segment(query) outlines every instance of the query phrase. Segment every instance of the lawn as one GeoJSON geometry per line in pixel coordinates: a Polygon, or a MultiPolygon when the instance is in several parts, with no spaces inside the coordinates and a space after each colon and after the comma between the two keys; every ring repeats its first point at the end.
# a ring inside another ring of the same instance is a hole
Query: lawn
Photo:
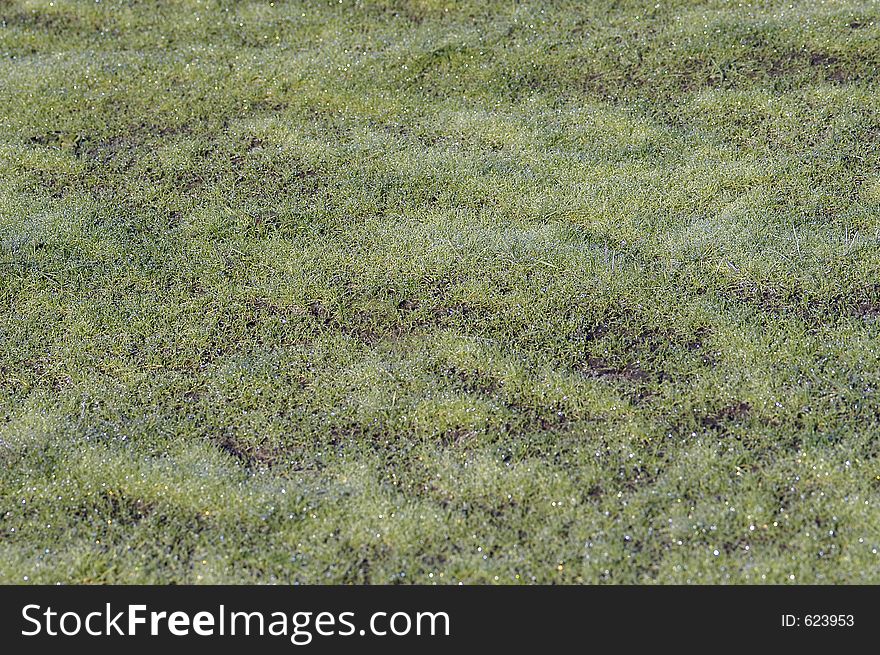
{"type": "Polygon", "coordinates": [[[869,0],[500,2],[429,0],[252,2],[224,0],[0,0],[0,583],[880,583],[880,4],[869,0]]]}

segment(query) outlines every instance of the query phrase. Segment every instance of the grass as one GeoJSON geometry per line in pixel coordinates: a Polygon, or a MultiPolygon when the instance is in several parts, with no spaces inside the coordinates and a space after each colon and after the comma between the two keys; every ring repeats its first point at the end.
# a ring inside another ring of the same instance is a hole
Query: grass
{"type": "Polygon", "coordinates": [[[411,0],[306,2],[0,0],[0,581],[42,583],[879,583],[880,569],[880,6],[871,1],[465,2],[411,0]]]}

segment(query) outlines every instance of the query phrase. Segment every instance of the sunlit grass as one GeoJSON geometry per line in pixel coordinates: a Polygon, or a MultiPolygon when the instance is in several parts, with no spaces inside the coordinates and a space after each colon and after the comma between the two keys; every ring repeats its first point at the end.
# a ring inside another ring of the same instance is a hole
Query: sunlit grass
{"type": "Polygon", "coordinates": [[[880,12],[875,2],[497,2],[186,2],[0,1],[0,580],[7,582],[499,582],[880,582],[880,398],[880,232],[880,12]]]}

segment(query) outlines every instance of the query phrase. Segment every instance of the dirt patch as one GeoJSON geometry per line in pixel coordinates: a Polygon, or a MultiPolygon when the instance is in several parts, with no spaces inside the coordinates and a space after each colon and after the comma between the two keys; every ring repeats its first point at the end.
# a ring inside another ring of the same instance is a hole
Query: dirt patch
{"type": "Polygon", "coordinates": [[[74,15],[42,11],[18,11],[13,13],[0,17],[0,27],[17,27],[30,30],[42,30],[55,33],[67,31],[79,30],[85,27],[82,21],[74,15]]]}
{"type": "Polygon", "coordinates": [[[139,499],[131,498],[118,493],[111,494],[108,492],[105,496],[105,500],[110,506],[110,512],[117,522],[128,524],[137,524],[152,514],[155,509],[155,504],[139,499]]]}
{"type": "Polygon", "coordinates": [[[266,144],[263,140],[256,137],[252,137],[249,142],[246,149],[249,153],[261,150],[263,150],[266,144]]]}
{"type": "MultiPolygon", "coordinates": [[[[415,331],[453,326],[462,327],[469,322],[477,322],[487,313],[481,308],[448,297],[455,282],[452,278],[426,281],[425,298],[405,297],[394,305],[371,309],[356,309],[350,305],[329,307],[321,301],[312,302],[305,311],[316,323],[356,338],[368,344],[373,344],[383,339],[398,339],[415,331]]],[[[350,303],[356,304],[360,301],[374,300],[384,295],[357,288],[353,282],[344,282],[343,286],[350,303]]]]}
{"type": "Polygon", "coordinates": [[[853,74],[846,64],[837,57],[824,52],[815,51],[807,53],[793,53],[773,60],[767,70],[769,77],[778,78],[797,73],[798,71],[819,70],[825,70],[824,80],[840,84],[850,81],[853,74]]]}
{"type": "Polygon", "coordinates": [[[653,376],[636,363],[631,363],[621,366],[611,364],[607,359],[600,357],[588,357],[581,370],[589,377],[595,377],[619,381],[636,382],[643,382],[652,379],[653,376]]]}
{"type": "Polygon", "coordinates": [[[796,317],[811,326],[819,326],[837,318],[849,316],[867,319],[872,319],[880,314],[880,285],[872,284],[859,288],[840,290],[831,295],[822,297],[811,289],[799,287],[765,286],[760,287],[754,284],[741,284],[727,288],[724,295],[731,301],[738,302],[754,307],[761,313],[773,318],[796,317]]]}
{"type": "Polygon", "coordinates": [[[104,166],[111,164],[117,164],[116,168],[123,170],[129,169],[136,161],[134,154],[139,142],[128,137],[122,136],[114,136],[109,138],[92,140],[78,137],[72,148],[74,155],[82,160],[92,162],[104,166]]]}
{"type": "Polygon", "coordinates": [[[278,462],[280,455],[276,450],[265,446],[250,444],[244,444],[232,434],[227,432],[214,438],[213,441],[217,447],[237,460],[249,469],[269,468],[278,462]]]}
{"type": "Polygon", "coordinates": [[[502,382],[477,371],[464,370],[454,366],[448,366],[435,372],[452,381],[465,392],[479,395],[488,396],[493,394],[500,390],[502,382]]]}
{"type": "Polygon", "coordinates": [[[321,302],[313,302],[309,307],[309,314],[316,319],[325,323],[330,321],[332,317],[331,311],[324,306],[321,302]]]}
{"type": "Polygon", "coordinates": [[[156,510],[156,504],[139,498],[131,498],[120,491],[108,489],[102,492],[93,505],[87,507],[80,507],[70,512],[73,516],[82,521],[90,521],[94,519],[96,509],[103,519],[110,519],[116,523],[124,525],[135,525],[147,518],[156,510]]]}
{"type": "Polygon", "coordinates": [[[36,145],[47,147],[54,146],[61,146],[65,141],[71,137],[63,132],[55,130],[32,136],[28,139],[29,143],[36,145]]]}
{"type": "Polygon", "coordinates": [[[737,423],[746,420],[751,416],[752,411],[752,407],[748,402],[742,401],[724,407],[716,412],[707,415],[701,418],[699,422],[702,426],[711,429],[721,429],[726,425],[730,423],[737,423]]]}
{"type": "Polygon", "coordinates": [[[809,62],[811,66],[820,66],[825,67],[833,65],[838,62],[838,58],[821,52],[812,52],[809,57],[809,62]]]}
{"type": "Polygon", "coordinates": [[[269,99],[256,99],[258,100],[253,100],[248,103],[248,107],[250,111],[259,112],[275,112],[282,111],[287,108],[287,103],[269,99]]]}
{"type": "MultiPolygon", "coordinates": [[[[356,339],[368,345],[374,344],[380,340],[382,336],[377,330],[373,315],[367,311],[359,311],[342,320],[337,313],[331,310],[320,302],[313,302],[308,309],[308,313],[318,324],[339,332],[356,339]]],[[[389,329],[388,334],[392,334],[389,329]]]]}
{"type": "Polygon", "coordinates": [[[853,312],[854,316],[868,320],[873,320],[880,316],[880,301],[864,299],[856,302],[853,312]]]}

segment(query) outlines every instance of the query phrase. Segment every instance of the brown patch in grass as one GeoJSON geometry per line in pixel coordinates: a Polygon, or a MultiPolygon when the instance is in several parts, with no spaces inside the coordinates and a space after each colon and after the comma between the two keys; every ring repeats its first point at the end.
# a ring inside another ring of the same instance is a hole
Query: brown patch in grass
{"type": "Polygon", "coordinates": [[[249,469],[268,468],[277,463],[280,455],[276,450],[265,446],[252,444],[244,444],[231,433],[227,432],[214,438],[213,443],[223,451],[236,459],[249,469]]]}
{"type": "Polygon", "coordinates": [[[817,326],[835,319],[851,316],[862,318],[872,318],[880,314],[880,284],[870,284],[860,288],[843,289],[825,297],[819,296],[811,289],[799,287],[759,286],[754,283],[743,283],[727,288],[725,294],[731,300],[740,302],[754,307],[762,313],[774,318],[787,317],[796,317],[811,326],[817,326]]]}
{"type": "Polygon", "coordinates": [[[349,318],[341,320],[337,314],[324,306],[320,301],[311,303],[307,311],[318,323],[368,344],[376,343],[382,336],[374,328],[371,314],[366,311],[359,311],[349,318]]]}
{"type": "Polygon", "coordinates": [[[499,390],[503,383],[502,382],[481,374],[479,371],[472,371],[464,370],[454,366],[443,368],[439,373],[448,379],[452,380],[466,392],[482,395],[490,395],[499,390]]]}
{"type": "Polygon", "coordinates": [[[326,322],[330,320],[332,315],[329,309],[326,308],[321,302],[317,301],[312,303],[309,307],[309,314],[318,320],[326,322]]]}
{"type": "Polygon", "coordinates": [[[84,139],[78,137],[73,149],[74,154],[81,158],[95,160],[100,163],[106,163],[113,160],[120,154],[128,151],[136,147],[137,143],[129,137],[117,135],[104,139],[84,139]]]}
{"type": "Polygon", "coordinates": [[[113,493],[107,492],[104,497],[106,502],[110,505],[110,512],[116,521],[128,524],[137,524],[149,516],[155,509],[155,505],[151,503],[138,498],[137,499],[131,498],[119,493],[113,493]]]}
{"type": "Polygon", "coordinates": [[[136,525],[148,517],[155,511],[156,507],[154,503],[138,498],[132,498],[119,491],[109,489],[102,492],[96,502],[86,507],[80,507],[73,510],[71,515],[82,521],[89,521],[95,519],[95,509],[99,510],[102,518],[108,518],[118,523],[126,525],[136,525]]]}
{"type": "Polygon", "coordinates": [[[741,422],[751,417],[752,407],[748,402],[742,401],[731,405],[726,406],[719,410],[700,419],[700,424],[705,427],[712,429],[719,429],[732,422],[741,422]]]}
{"type": "Polygon", "coordinates": [[[251,111],[260,112],[264,111],[273,112],[281,111],[287,108],[287,103],[270,99],[258,99],[248,102],[250,112],[251,111]]]}
{"type": "Polygon", "coordinates": [[[652,378],[652,375],[635,363],[630,363],[623,366],[617,366],[612,364],[604,358],[600,357],[588,357],[581,370],[590,377],[596,377],[614,380],[622,380],[630,382],[643,382],[652,378]]]}
{"type": "Polygon", "coordinates": [[[864,299],[855,303],[853,314],[857,317],[865,319],[874,319],[880,316],[880,301],[876,300],[864,299]]]}
{"type": "Polygon", "coordinates": [[[0,27],[17,27],[30,30],[40,30],[57,33],[82,29],[86,26],[82,20],[73,14],[56,12],[20,10],[0,17],[0,27]]]}

